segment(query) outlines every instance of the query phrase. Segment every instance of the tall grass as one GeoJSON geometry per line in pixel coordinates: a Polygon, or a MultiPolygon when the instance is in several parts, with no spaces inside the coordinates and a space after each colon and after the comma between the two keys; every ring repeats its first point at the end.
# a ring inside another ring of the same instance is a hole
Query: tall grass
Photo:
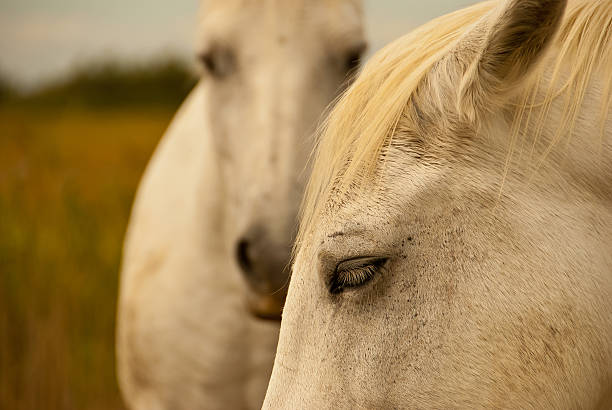
{"type": "Polygon", "coordinates": [[[176,108],[177,101],[154,104],[108,104],[104,110],[82,100],[77,104],[48,104],[23,100],[0,107],[0,409],[116,409],[122,407],[116,385],[114,365],[114,337],[118,271],[123,237],[135,188],[147,161],[176,108]]]}

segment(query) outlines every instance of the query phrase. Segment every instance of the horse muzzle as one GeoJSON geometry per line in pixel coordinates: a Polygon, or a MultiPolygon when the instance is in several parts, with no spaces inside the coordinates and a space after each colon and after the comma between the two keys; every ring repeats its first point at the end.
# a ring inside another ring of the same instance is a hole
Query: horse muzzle
{"type": "Polygon", "coordinates": [[[274,241],[270,240],[263,229],[252,229],[237,242],[235,253],[237,262],[248,285],[247,304],[250,312],[257,317],[265,319],[279,320],[287,293],[290,270],[290,245],[280,245],[274,241]]]}
{"type": "Polygon", "coordinates": [[[262,295],[249,292],[247,296],[247,306],[250,313],[259,319],[280,321],[281,319],[282,311],[286,295],[286,290],[283,289],[276,294],[266,295],[262,295]]]}

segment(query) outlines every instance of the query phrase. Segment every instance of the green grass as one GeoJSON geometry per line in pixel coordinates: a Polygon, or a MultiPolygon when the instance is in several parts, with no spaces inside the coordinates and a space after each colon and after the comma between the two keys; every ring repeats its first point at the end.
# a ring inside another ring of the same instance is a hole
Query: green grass
{"type": "Polygon", "coordinates": [[[123,238],[135,189],[148,159],[176,108],[125,106],[121,109],[71,108],[65,105],[54,108],[17,104],[12,106],[0,106],[0,409],[122,409],[115,376],[114,355],[115,315],[119,265],[123,238]]]}

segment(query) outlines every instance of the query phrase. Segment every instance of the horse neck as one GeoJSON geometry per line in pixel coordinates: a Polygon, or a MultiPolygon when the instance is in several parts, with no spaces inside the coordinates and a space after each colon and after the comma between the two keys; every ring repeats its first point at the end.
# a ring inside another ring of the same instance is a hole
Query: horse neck
{"type": "Polygon", "coordinates": [[[191,142],[184,146],[185,154],[194,156],[190,164],[184,164],[188,167],[187,179],[184,185],[185,200],[182,200],[183,211],[186,215],[185,222],[187,230],[192,230],[194,237],[202,236],[202,240],[213,254],[221,250],[223,227],[221,223],[224,217],[223,191],[221,174],[219,166],[219,155],[214,146],[213,136],[208,116],[208,107],[207,88],[205,84],[200,83],[194,93],[194,103],[182,115],[182,119],[191,130],[191,142]]]}
{"type": "MultiPolygon", "coordinates": [[[[210,128],[204,114],[206,110],[205,87],[200,83],[185,101],[173,119],[150,161],[138,189],[126,238],[125,252],[127,261],[146,260],[149,253],[171,248],[170,243],[183,242],[190,248],[215,234],[222,206],[219,196],[219,173],[211,139],[210,128]]],[[[207,240],[207,244],[220,242],[207,240]]]]}

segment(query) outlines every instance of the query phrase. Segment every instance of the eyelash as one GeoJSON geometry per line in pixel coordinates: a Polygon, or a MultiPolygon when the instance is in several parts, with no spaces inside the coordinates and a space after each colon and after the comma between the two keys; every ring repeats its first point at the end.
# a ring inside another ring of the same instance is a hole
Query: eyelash
{"type": "Polygon", "coordinates": [[[379,272],[387,260],[386,258],[359,258],[359,259],[344,261],[338,264],[328,284],[330,293],[337,294],[342,292],[347,289],[359,287],[366,284],[368,282],[379,272]],[[352,264],[356,264],[346,269],[341,269],[343,264],[352,264]]]}

